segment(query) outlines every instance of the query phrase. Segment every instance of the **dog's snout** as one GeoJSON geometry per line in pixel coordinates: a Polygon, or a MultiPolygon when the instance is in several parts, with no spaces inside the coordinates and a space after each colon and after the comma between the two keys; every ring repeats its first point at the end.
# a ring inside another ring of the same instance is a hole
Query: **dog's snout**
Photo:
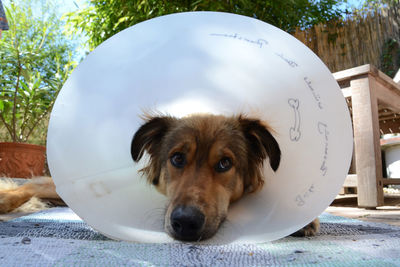
{"type": "Polygon", "coordinates": [[[201,239],[201,232],[204,226],[205,218],[204,214],[197,208],[192,206],[179,205],[172,211],[170,219],[171,226],[174,232],[175,238],[188,241],[195,241],[201,239]]]}

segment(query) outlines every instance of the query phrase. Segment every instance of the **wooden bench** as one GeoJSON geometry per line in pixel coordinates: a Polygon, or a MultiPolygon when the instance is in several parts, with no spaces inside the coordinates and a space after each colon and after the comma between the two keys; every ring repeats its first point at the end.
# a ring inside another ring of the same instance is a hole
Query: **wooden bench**
{"type": "Polygon", "coordinates": [[[368,64],[361,66],[341,71],[333,74],[340,86],[348,104],[353,123],[354,137],[354,154],[353,159],[355,167],[355,174],[349,174],[343,186],[357,186],[358,207],[367,208],[374,208],[384,205],[383,186],[391,184],[400,184],[400,179],[391,179],[383,178],[381,150],[380,143],[380,135],[388,133],[400,133],[400,85],[395,83],[392,79],[373,66],[368,64]]]}

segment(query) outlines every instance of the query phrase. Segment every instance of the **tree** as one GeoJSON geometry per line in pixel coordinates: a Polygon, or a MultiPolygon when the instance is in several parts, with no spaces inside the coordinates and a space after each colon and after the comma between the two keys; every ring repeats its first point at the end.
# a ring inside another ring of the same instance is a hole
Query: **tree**
{"type": "Polygon", "coordinates": [[[90,0],[91,5],[77,12],[67,14],[66,17],[69,24],[70,32],[75,32],[77,28],[88,35],[89,39],[89,48],[92,49],[108,38],[122,30],[139,22],[159,16],[173,13],[189,11],[217,11],[234,13],[254,17],[274,25],[286,31],[290,32],[294,31],[296,27],[307,28],[319,23],[334,19],[339,17],[343,11],[337,8],[338,4],[347,0],[287,0],[283,1],[279,0],[199,0],[195,1],[185,0],[111,0],[107,1],[97,0],[90,0]]]}
{"type": "MultiPolygon", "coordinates": [[[[51,6],[42,6],[43,13],[34,15],[31,6],[35,1],[18,1],[18,5],[13,1],[6,7],[6,14],[9,24],[9,31],[4,32],[4,36],[0,41],[0,121],[8,136],[4,139],[16,142],[27,142],[31,135],[48,115],[54,103],[56,96],[75,65],[71,59],[73,50],[67,38],[62,32],[63,26],[55,14],[50,12],[51,6]]],[[[38,142],[45,143],[45,133],[38,142]]]]}

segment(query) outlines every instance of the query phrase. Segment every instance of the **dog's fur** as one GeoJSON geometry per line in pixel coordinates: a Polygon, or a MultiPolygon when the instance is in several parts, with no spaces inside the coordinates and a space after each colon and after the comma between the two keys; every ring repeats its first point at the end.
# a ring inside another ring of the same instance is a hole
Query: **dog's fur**
{"type": "Polygon", "coordinates": [[[48,208],[49,204],[47,200],[53,200],[57,203],[61,202],[59,197],[55,190],[55,185],[50,177],[34,177],[24,184],[19,186],[10,179],[3,179],[0,183],[0,214],[12,212],[33,212],[48,208]]]}
{"type": "MultiPolygon", "coordinates": [[[[167,196],[169,200],[165,214],[164,227],[166,232],[176,239],[190,241],[204,240],[213,236],[226,217],[230,203],[240,199],[244,194],[256,192],[261,189],[264,183],[263,170],[263,163],[267,159],[272,170],[276,171],[280,163],[281,152],[271,127],[257,119],[248,118],[242,115],[229,117],[210,115],[193,115],[180,119],[168,116],[148,116],[145,122],[134,135],[131,147],[131,153],[134,161],[140,161],[145,151],[150,155],[148,165],[141,170],[150,183],[154,185],[158,191],[167,196]]],[[[53,181],[48,177],[38,178],[15,189],[5,190],[0,190],[0,213],[5,213],[14,210],[33,197],[52,199],[58,198],[53,181]]],[[[317,218],[307,226],[292,235],[299,236],[308,236],[315,235],[319,229],[319,222],[317,218]]]]}
{"type": "MultiPolygon", "coordinates": [[[[207,239],[214,235],[226,217],[230,203],[240,199],[244,194],[258,191],[265,184],[262,169],[264,160],[269,157],[269,164],[275,172],[278,168],[280,163],[281,151],[270,127],[266,124],[257,119],[247,118],[241,115],[230,117],[210,115],[193,115],[181,119],[165,116],[148,117],[146,123],[140,127],[133,138],[131,150],[132,156],[135,161],[139,161],[146,150],[150,156],[149,163],[142,171],[147,178],[159,191],[167,196],[169,200],[165,214],[164,227],[166,232],[176,239],[192,241],[207,239]]],[[[303,235],[310,235],[318,229],[318,223],[314,222],[312,227],[304,231],[303,235]]]]}

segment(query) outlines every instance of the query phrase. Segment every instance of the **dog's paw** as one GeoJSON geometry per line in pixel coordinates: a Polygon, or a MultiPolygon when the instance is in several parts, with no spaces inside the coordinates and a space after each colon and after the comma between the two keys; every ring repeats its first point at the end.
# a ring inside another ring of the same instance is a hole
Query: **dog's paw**
{"type": "Polygon", "coordinates": [[[0,214],[4,214],[10,212],[15,209],[19,207],[22,204],[18,196],[19,195],[15,193],[14,190],[7,190],[3,191],[0,191],[0,214]]]}
{"type": "Polygon", "coordinates": [[[291,236],[298,237],[307,237],[314,236],[319,232],[320,228],[319,218],[318,220],[318,218],[316,219],[301,229],[291,235],[291,236]]]}

